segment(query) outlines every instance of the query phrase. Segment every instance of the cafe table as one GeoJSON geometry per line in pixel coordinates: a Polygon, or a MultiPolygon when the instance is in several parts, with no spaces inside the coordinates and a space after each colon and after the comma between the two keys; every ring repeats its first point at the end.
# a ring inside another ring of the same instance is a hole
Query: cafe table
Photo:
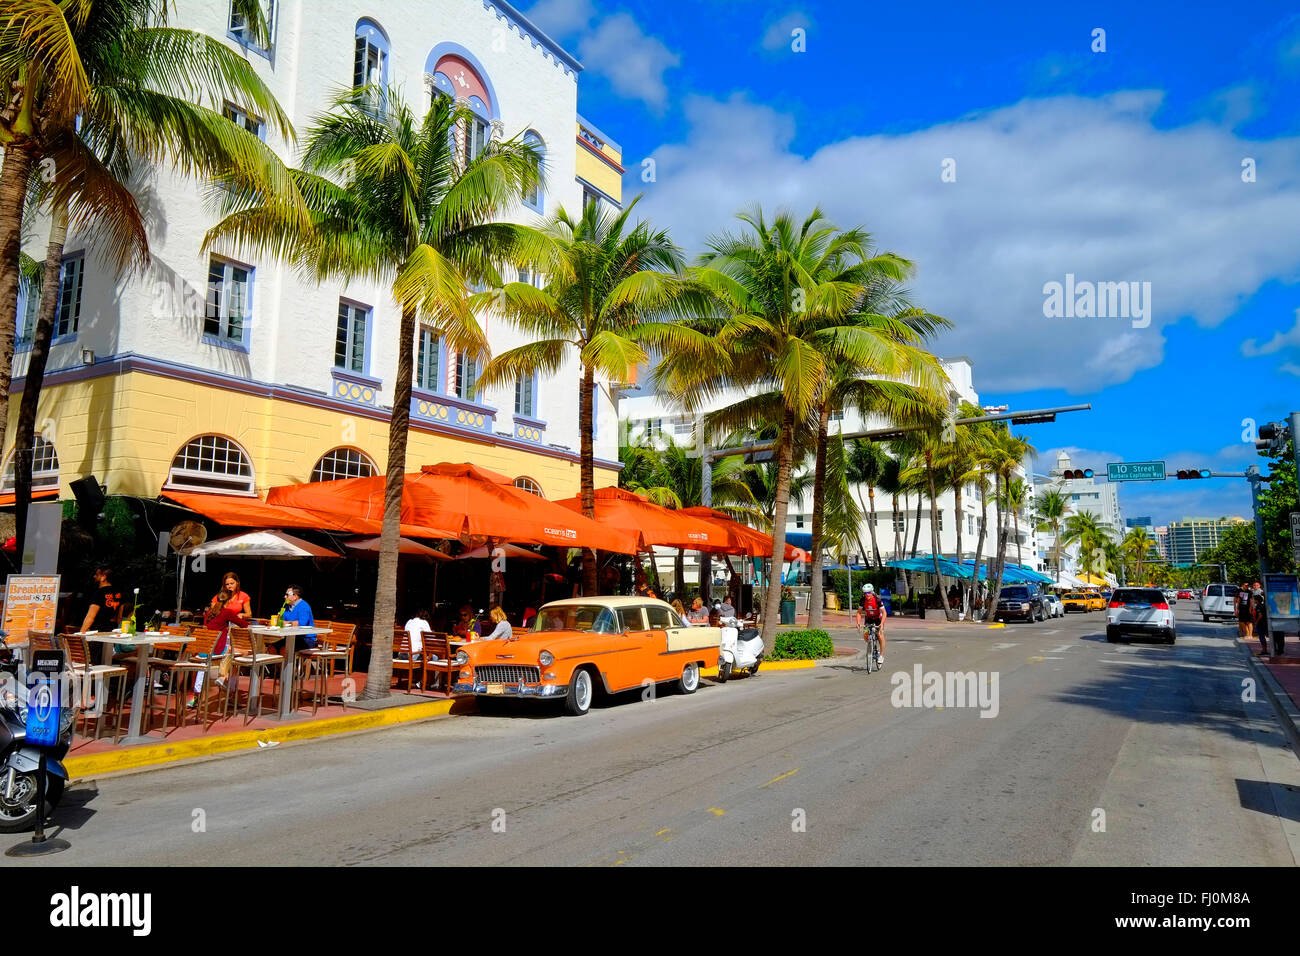
{"type": "MultiPolygon", "coordinates": [[[[295,639],[298,635],[309,634],[322,635],[332,633],[331,629],[314,626],[273,627],[264,625],[255,625],[249,628],[249,632],[262,638],[261,644],[265,645],[267,637],[273,640],[285,639],[284,662],[282,666],[279,720],[286,720],[290,715],[294,698],[294,687],[296,655],[295,650],[295,639]]],[[[250,677],[250,694],[260,694],[260,684],[254,688],[254,680],[250,677]]]]}
{"type": "Polygon", "coordinates": [[[148,739],[141,731],[145,695],[153,693],[149,683],[149,671],[148,660],[150,651],[158,644],[186,644],[191,642],[192,637],[146,630],[132,635],[125,635],[118,631],[108,632],[92,632],[73,634],[93,643],[131,645],[137,649],[136,670],[127,737],[123,741],[127,744],[138,743],[148,739]]]}

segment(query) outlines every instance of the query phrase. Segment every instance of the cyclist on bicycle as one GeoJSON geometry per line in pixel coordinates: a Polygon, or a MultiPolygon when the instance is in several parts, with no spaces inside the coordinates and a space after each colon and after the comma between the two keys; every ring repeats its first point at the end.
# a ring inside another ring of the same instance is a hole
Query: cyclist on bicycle
{"type": "MultiPolygon", "coordinates": [[[[880,598],[875,592],[873,584],[867,582],[863,587],[859,608],[865,628],[875,625],[880,648],[879,661],[883,666],[886,641],[884,634],[886,616],[883,603],[880,598]]],[[[868,640],[868,635],[864,632],[864,640],[868,640]]]]}

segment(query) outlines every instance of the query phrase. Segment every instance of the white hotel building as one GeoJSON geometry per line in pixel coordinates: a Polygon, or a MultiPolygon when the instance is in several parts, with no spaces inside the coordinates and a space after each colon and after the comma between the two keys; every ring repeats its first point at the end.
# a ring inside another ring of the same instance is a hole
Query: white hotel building
{"type": "MultiPolygon", "coordinates": [[[[169,489],[253,495],[279,484],[383,472],[397,358],[398,312],[384,282],[307,282],[282,262],[229,249],[202,252],[203,234],[217,220],[197,183],[162,169],[145,169],[135,190],[150,225],[152,264],[145,277],[120,277],[75,233],[67,240],[56,333],[37,418],[36,481],[39,496],[69,497],[69,482],[93,473],[110,493],[152,498],[169,489]]],[[[619,206],[622,169],[618,145],[577,113],[580,63],[502,0],[266,0],[274,35],[266,51],[251,45],[226,0],[176,0],[171,23],[216,37],[251,63],[289,115],[301,142],[337,91],[366,82],[385,84],[419,111],[444,92],[469,106],[478,118],[462,133],[471,152],[491,137],[527,136],[544,153],[544,189],[504,215],[512,221],[536,223],[562,205],[575,211],[588,195],[619,206]]],[[[572,356],[558,374],[476,393],[474,381],[487,356],[451,353],[430,330],[420,329],[407,468],[443,461],[469,462],[498,471],[551,499],[579,492],[578,364],[572,356]]],[[[614,484],[618,473],[615,409],[605,388],[597,388],[596,485],[614,484]]],[[[216,104],[262,137],[292,166],[298,151],[238,103],[216,104]]],[[[20,301],[13,393],[23,389],[35,303],[20,301]]],[[[525,337],[499,318],[482,315],[493,354],[517,346],[525,337]]],[[[28,253],[44,255],[45,231],[37,222],[28,253]]],[[[15,398],[4,460],[11,483],[15,398]]]]}
{"type": "MultiPolygon", "coordinates": [[[[623,398],[618,413],[632,441],[646,434],[659,441],[670,439],[679,445],[694,445],[695,415],[681,413],[679,406],[655,393],[623,398]]],[[[941,491],[937,504],[940,550],[946,557],[955,557],[957,535],[954,519],[962,523],[962,558],[973,559],[982,520],[982,506],[977,488],[970,486],[963,489],[961,515],[955,515],[955,497],[950,489],[941,491]]],[[[877,488],[875,492],[876,514],[876,541],[883,561],[911,556],[911,543],[917,527],[917,495],[899,496],[898,528],[903,539],[903,554],[894,553],[894,520],[891,497],[877,488]]],[[[972,364],[967,357],[955,357],[941,362],[949,380],[949,398],[956,402],[980,403],[972,381],[972,364]]],[[[786,532],[798,546],[810,543],[812,499],[810,490],[801,507],[791,502],[786,532]]],[[[1043,564],[1027,509],[1021,516],[1019,532],[1020,553],[1026,566],[1038,569],[1043,564]]],[[[887,421],[863,418],[852,410],[830,421],[832,435],[886,427],[887,421]]],[[[929,555],[931,550],[929,499],[923,497],[917,555],[929,555]]],[[[989,500],[989,533],[986,537],[983,554],[986,558],[997,546],[993,536],[994,508],[989,500]]],[[[742,397],[739,391],[721,395],[702,413],[726,406],[742,397]]],[[[869,563],[871,555],[861,555],[855,543],[849,551],[850,563],[869,563]]],[[[860,535],[867,548],[871,548],[869,517],[864,517],[860,535]]],[[[1009,560],[1015,562],[1017,554],[1015,533],[1008,533],[1009,560]]],[[[869,500],[866,486],[855,486],[850,490],[865,505],[869,500]]],[[[688,565],[687,580],[694,580],[696,571],[694,563],[688,565]]],[[[661,572],[670,571],[670,564],[661,563],[661,572]]]]}

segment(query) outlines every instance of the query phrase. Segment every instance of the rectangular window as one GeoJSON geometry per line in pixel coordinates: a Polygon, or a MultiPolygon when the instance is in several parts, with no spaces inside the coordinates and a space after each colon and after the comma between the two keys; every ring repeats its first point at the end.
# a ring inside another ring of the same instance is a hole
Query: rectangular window
{"type": "Polygon", "coordinates": [[[943,530],[943,509],[936,509],[937,521],[937,530],[942,533],[943,530]]]}
{"type": "Polygon", "coordinates": [[[515,414],[530,417],[534,417],[534,393],[536,380],[534,375],[522,376],[516,381],[515,398],[515,414]]]}
{"type": "Polygon", "coordinates": [[[79,255],[64,260],[61,265],[59,277],[59,292],[56,308],[54,334],[55,338],[76,334],[78,329],[84,274],[84,257],[79,255]]]}
{"type": "Polygon", "coordinates": [[[898,514],[893,515],[893,530],[897,532],[902,532],[906,530],[906,515],[900,511],[898,514]]]}
{"type": "Polygon", "coordinates": [[[261,119],[228,102],[223,105],[222,112],[224,116],[260,138],[263,134],[264,123],[261,119]]]}
{"type": "Polygon", "coordinates": [[[418,349],[415,387],[430,391],[438,391],[440,340],[429,327],[421,327],[418,338],[418,349]]]}
{"type": "Polygon", "coordinates": [[[471,401],[475,399],[475,391],[478,375],[478,364],[476,358],[462,352],[457,355],[456,368],[456,377],[454,393],[457,397],[471,401]]]}
{"type": "Polygon", "coordinates": [[[969,534],[973,534],[973,519],[971,515],[966,515],[967,533],[969,534]]]}
{"type": "Polygon", "coordinates": [[[357,35],[355,42],[354,72],[353,87],[358,88],[365,86],[382,86],[384,82],[385,66],[385,51],[374,43],[366,35],[357,35]]]}
{"type": "Polygon", "coordinates": [[[339,307],[336,342],[335,367],[359,374],[365,374],[365,360],[366,334],[370,310],[366,308],[341,301],[339,307]]]}
{"type": "Polygon", "coordinates": [[[251,270],[246,267],[212,257],[210,264],[207,303],[204,325],[204,333],[218,338],[242,343],[249,299],[251,270]]]}
{"type": "Polygon", "coordinates": [[[478,158],[486,151],[490,137],[490,127],[487,121],[475,115],[470,121],[467,131],[468,143],[468,159],[472,161],[478,158]]]}
{"type": "Polygon", "coordinates": [[[40,294],[33,283],[20,280],[15,341],[19,344],[30,344],[34,336],[34,328],[39,307],[40,294]]]}
{"type": "MultiPolygon", "coordinates": [[[[248,25],[242,13],[238,12],[232,3],[229,20],[229,33],[241,43],[254,49],[262,50],[253,41],[248,25]]],[[[265,15],[268,31],[268,47],[261,52],[265,52],[274,47],[276,19],[276,0],[262,0],[261,6],[265,15]]]]}
{"type": "Polygon", "coordinates": [[[804,514],[795,514],[795,522],[796,528],[804,528],[804,514]]]}

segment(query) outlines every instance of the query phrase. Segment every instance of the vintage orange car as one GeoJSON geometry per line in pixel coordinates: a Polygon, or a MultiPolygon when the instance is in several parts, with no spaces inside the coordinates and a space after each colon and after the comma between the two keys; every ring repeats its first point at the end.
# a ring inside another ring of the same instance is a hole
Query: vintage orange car
{"type": "Polygon", "coordinates": [[[457,653],[456,661],[460,669],[454,692],[486,697],[512,697],[543,700],[563,699],[566,713],[580,716],[589,710],[598,681],[604,691],[613,693],[671,680],[682,693],[692,694],[699,685],[701,668],[717,666],[722,632],[718,628],[688,625],[663,601],[637,597],[593,597],[556,601],[543,606],[532,629],[508,640],[473,641],[457,653]]]}

